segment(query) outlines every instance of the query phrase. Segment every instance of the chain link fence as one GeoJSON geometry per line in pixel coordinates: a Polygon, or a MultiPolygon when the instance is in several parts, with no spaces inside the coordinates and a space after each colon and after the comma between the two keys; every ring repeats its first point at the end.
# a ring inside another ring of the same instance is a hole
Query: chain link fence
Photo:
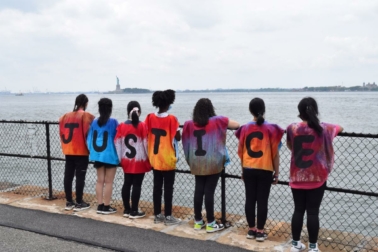
{"type": "MultiPolygon", "coordinates": [[[[328,180],[326,190],[320,211],[320,224],[319,243],[331,248],[346,251],[378,251],[378,156],[378,135],[340,133],[334,141],[335,157],[334,169],[328,180]]],[[[64,158],[60,145],[58,123],[52,122],[0,121],[0,193],[9,191],[19,194],[44,197],[48,199],[64,198],[63,178],[64,174],[64,158]]],[[[226,167],[219,181],[215,194],[215,205],[216,217],[224,221],[228,221],[235,226],[247,228],[244,206],[245,202],[244,182],[240,179],[241,171],[240,163],[237,153],[238,140],[230,129],[227,138],[227,145],[232,163],[226,167]]],[[[272,187],[269,200],[269,210],[266,231],[271,236],[280,236],[288,239],[292,236],[290,224],[294,206],[291,191],[288,185],[289,177],[290,152],[286,146],[286,135],[282,140],[283,145],[280,151],[280,182],[272,187]]],[[[183,218],[193,218],[193,202],[195,181],[185,160],[181,144],[180,153],[175,180],[173,202],[173,214],[183,218]]],[[[151,172],[146,174],[143,184],[140,206],[145,212],[153,213],[152,197],[153,176],[151,172]]],[[[96,171],[91,163],[87,171],[84,199],[90,202],[95,202],[96,171]]],[[[121,193],[124,178],[122,169],[118,167],[114,185],[112,205],[123,208],[121,193]]],[[[306,227],[302,233],[305,241],[308,237],[306,227]]]]}

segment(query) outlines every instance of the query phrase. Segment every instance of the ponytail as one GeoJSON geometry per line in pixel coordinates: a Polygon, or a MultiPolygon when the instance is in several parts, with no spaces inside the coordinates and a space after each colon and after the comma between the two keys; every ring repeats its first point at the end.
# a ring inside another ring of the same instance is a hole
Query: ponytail
{"type": "Polygon", "coordinates": [[[140,122],[139,117],[141,114],[141,108],[140,104],[136,101],[130,101],[127,106],[127,111],[128,117],[131,121],[133,126],[136,128],[140,122]]]}
{"type": "Polygon", "coordinates": [[[264,101],[260,98],[255,98],[250,101],[249,106],[250,113],[255,117],[257,118],[256,123],[256,124],[260,126],[261,125],[265,122],[264,116],[265,112],[265,105],[264,101]]]}
{"type": "Polygon", "coordinates": [[[131,116],[132,125],[136,128],[137,127],[139,122],[140,122],[139,119],[138,111],[137,110],[133,110],[135,111],[132,111],[131,116]]]}
{"type": "Polygon", "coordinates": [[[78,111],[81,107],[84,111],[86,108],[86,104],[88,103],[88,99],[86,95],[85,94],[81,94],[76,97],[74,106],[73,110],[74,112],[78,111]]]}
{"type": "Polygon", "coordinates": [[[314,130],[318,135],[321,135],[323,130],[318,117],[318,107],[316,101],[311,97],[306,97],[301,100],[299,104],[298,103],[299,116],[302,120],[307,121],[308,126],[314,130]]]}
{"type": "Polygon", "coordinates": [[[265,120],[262,113],[259,113],[257,119],[256,124],[260,126],[261,125],[263,124],[265,120]]]}
{"type": "Polygon", "coordinates": [[[99,112],[100,116],[97,122],[97,123],[100,127],[106,124],[109,119],[112,112],[112,100],[111,100],[107,98],[102,98],[98,103],[99,108],[99,112]]]}

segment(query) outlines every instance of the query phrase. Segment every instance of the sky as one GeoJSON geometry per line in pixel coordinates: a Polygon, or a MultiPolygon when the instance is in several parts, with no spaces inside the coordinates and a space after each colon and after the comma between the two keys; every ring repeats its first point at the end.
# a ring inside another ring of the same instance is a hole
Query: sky
{"type": "Polygon", "coordinates": [[[248,0],[134,0],[0,0],[0,89],[15,92],[107,91],[115,89],[117,75],[122,88],[145,88],[153,90],[171,89],[180,90],[190,89],[243,88],[301,88],[307,86],[356,86],[364,83],[378,83],[378,0],[366,0],[286,0],[266,1],[248,0]]]}

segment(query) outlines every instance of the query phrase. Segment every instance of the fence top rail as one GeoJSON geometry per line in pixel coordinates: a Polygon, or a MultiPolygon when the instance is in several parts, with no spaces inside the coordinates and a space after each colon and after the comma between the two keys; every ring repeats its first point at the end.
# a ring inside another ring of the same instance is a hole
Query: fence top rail
{"type": "MultiPolygon", "coordinates": [[[[56,121],[34,121],[16,120],[0,120],[0,123],[6,123],[25,124],[51,124],[56,125],[60,123],[56,121]]],[[[351,137],[374,138],[378,138],[378,134],[363,133],[347,132],[342,132],[338,134],[338,136],[351,137]]],[[[184,125],[180,125],[180,128],[184,127],[182,126],[184,125]]]]}
{"type": "Polygon", "coordinates": [[[55,121],[32,121],[16,120],[10,120],[12,121],[4,120],[0,120],[0,123],[6,123],[23,124],[59,124],[59,122],[55,121]]]}

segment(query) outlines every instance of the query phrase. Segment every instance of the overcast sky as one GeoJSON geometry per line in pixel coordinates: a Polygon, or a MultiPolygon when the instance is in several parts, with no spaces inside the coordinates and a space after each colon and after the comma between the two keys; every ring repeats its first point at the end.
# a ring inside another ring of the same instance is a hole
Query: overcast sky
{"type": "Polygon", "coordinates": [[[347,0],[280,0],[274,1],[234,0],[189,0],[140,0],[136,1],[114,0],[0,0],[0,90],[6,89],[13,92],[42,91],[105,91],[115,89],[117,75],[120,80],[121,88],[134,87],[153,89],[259,88],[266,87],[288,88],[309,86],[360,85],[364,82],[378,82],[378,0],[366,0],[357,1],[347,0]]]}

